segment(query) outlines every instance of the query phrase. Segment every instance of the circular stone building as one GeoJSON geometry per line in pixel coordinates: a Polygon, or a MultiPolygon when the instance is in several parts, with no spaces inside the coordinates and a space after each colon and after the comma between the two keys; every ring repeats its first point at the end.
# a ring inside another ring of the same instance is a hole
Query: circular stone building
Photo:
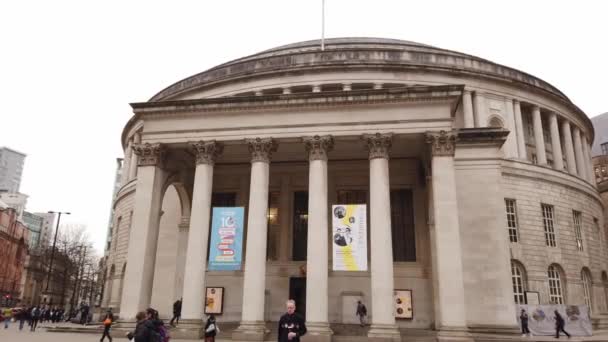
{"type": "Polygon", "coordinates": [[[276,322],[285,309],[285,300],[293,297],[308,326],[307,340],[328,341],[341,335],[363,335],[388,340],[461,337],[475,339],[482,334],[517,333],[516,304],[526,303],[526,291],[537,292],[540,303],[589,304],[596,324],[607,310],[608,255],[602,205],[592,173],[590,149],[594,134],[590,119],[557,88],[529,74],[470,55],[406,41],[386,39],[342,38],[327,40],[323,51],[318,40],[286,45],[226,63],[180,81],[159,92],[147,102],[131,104],[135,113],[122,132],[125,159],[122,185],[113,204],[115,211],[103,306],[115,308],[127,325],[141,309],[151,306],[170,318],[174,301],[183,297],[182,320],[172,336],[198,336],[201,332],[207,287],[220,288],[222,335],[238,340],[260,340],[276,332],[276,322]],[[231,271],[207,270],[213,207],[244,207],[243,266],[231,271]],[[368,265],[355,272],[336,268],[332,206],[340,204],[366,205],[364,236],[358,240],[359,256],[368,265]],[[358,299],[368,307],[370,327],[359,328],[355,312],[358,299]],[[395,291],[406,297],[411,294],[412,306],[404,305],[406,319],[396,318],[395,291]]]}

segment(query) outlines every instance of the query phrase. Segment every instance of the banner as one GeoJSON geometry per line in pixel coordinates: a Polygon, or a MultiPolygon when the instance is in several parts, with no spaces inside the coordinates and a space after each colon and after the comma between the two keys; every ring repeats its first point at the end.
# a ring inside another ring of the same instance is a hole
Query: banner
{"type": "Polygon", "coordinates": [[[240,270],[242,261],[242,250],[244,207],[213,207],[211,239],[210,245],[208,270],[217,270],[221,271],[236,270],[240,270]]]}
{"type": "Polygon", "coordinates": [[[348,205],[332,205],[332,212],[333,260],[333,270],[340,271],[367,271],[367,226],[366,205],[348,205]]]}
{"type": "Polygon", "coordinates": [[[565,330],[570,334],[574,336],[592,336],[592,324],[589,315],[589,309],[587,305],[517,305],[517,319],[521,328],[521,323],[520,318],[522,309],[526,311],[528,315],[528,327],[532,335],[541,336],[545,335],[548,336],[555,335],[556,330],[555,315],[554,311],[557,310],[563,318],[565,322],[565,330]]]}

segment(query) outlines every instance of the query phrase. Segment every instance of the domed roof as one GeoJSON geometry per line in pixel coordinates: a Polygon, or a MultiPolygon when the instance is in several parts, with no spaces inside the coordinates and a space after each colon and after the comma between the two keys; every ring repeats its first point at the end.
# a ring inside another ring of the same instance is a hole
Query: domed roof
{"type": "Polygon", "coordinates": [[[321,40],[312,40],[289,44],[277,47],[225,63],[175,83],[153,96],[150,101],[174,100],[180,95],[199,89],[212,87],[229,82],[276,75],[313,72],[351,68],[399,71],[418,70],[458,74],[459,76],[489,78],[495,81],[502,81],[531,87],[557,97],[571,104],[570,100],[558,89],[546,82],[526,73],[471,55],[404,40],[377,38],[333,38],[325,40],[325,49],[321,51],[321,40]]]}

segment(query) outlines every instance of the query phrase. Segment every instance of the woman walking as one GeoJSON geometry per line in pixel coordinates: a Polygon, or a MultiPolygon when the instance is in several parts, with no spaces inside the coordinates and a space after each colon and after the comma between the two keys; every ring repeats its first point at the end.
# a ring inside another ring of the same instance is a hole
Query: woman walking
{"type": "Polygon", "coordinates": [[[206,323],[205,328],[205,342],[215,342],[215,337],[220,331],[215,318],[214,315],[210,315],[206,323]]]}

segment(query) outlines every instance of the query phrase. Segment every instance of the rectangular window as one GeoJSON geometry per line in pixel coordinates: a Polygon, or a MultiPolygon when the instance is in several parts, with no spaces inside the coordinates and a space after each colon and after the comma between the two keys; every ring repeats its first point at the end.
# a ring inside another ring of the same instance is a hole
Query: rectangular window
{"type": "Polygon", "coordinates": [[[298,192],[294,192],[293,226],[292,243],[292,261],[307,261],[307,239],[308,217],[308,191],[300,191],[298,192]]]}
{"type": "Polygon", "coordinates": [[[545,204],[541,204],[542,213],[543,217],[543,221],[544,229],[545,233],[546,245],[552,247],[556,247],[555,233],[554,226],[554,210],[553,206],[545,204]]]}
{"type": "Polygon", "coordinates": [[[407,189],[402,189],[390,191],[391,218],[393,257],[393,261],[416,262],[416,246],[413,201],[413,195],[411,190],[407,189]]]}
{"type": "Polygon", "coordinates": [[[581,229],[582,221],[582,213],[578,211],[573,211],[573,221],[575,236],[577,248],[580,252],[584,250],[583,245],[582,233],[581,229]]]}
{"type": "Polygon", "coordinates": [[[507,225],[510,241],[514,243],[518,242],[519,238],[518,239],[517,218],[516,205],[516,201],[512,199],[505,199],[506,209],[507,225]]]}
{"type": "Polygon", "coordinates": [[[274,191],[269,193],[269,200],[267,218],[267,225],[268,229],[267,236],[267,260],[278,260],[278,252],[280,227],[279,218],[279,201],[280,193],[274,191]]]}

